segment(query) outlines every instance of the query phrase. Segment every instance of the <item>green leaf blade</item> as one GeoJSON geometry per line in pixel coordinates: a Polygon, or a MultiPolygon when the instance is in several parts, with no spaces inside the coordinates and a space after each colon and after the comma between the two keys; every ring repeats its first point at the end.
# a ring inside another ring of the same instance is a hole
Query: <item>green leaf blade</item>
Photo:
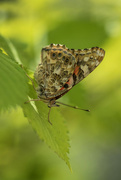
{"type": "Polygon", "coordinates": [[[3,109],[5,110],[11,107],[16,107],[16,105],[22,105],[27,98],[28,88],[28,87],[27,83],[28,79],[25,74],[25,73],[21,67],[18,64],[11,60],[11,58],[1,52],[0,53],[0,85],[1,83],[0,92],[0,107],[1,111],[3,109]]]}
{"type": "MultiPolygon", "coordinates": [[[[40,101],[36,101],[38,102],[35,102],[34,107],[31,103],[25,104],[23,106],[23,111],[25,115],[28,119],[33,128],[37,133],[39,135],[40,139],[44,140],[44,141],[53,151],[57,153],[58,156],[64,160],[70,169],[71,169],[68,156],[69,150],[70,145],[69,144],[68,130],[66,126],[64,118],[63,118],[59,112],[58,113],[57,107],[53,108],[52,107],[52,111],[50,114],[50,119],[52,123],[52,126],[48,121],[48,113],[49,109],[46,104],[40,101]]],[[[36,98],[36,96],[31,88],[30,92],[30,96],[34,98],[36,98]]]]}
{"type": "MultiPolygon", "coordinates": [[[[21,47],[17,49],[16,43],[14,44],[9,40],[1,36],[0,37],[0,46],[5,54],[0,50],[0,86],[1,84],[0,91],[0,110],[7,110],[11,107],[15,108],[18,104],[19,105],[23,108],[23,111],[25,115],[28,119],[33,128],[41,139],[62,159],[64,160],[70,169],[71,171],[71,168],[68,156],[69,150],[70,144],[69,146],[69,141],[68,132],[64,119],[58,111],[57,108],[52,108],[50,115],[50,119],[52,123],[52,126],[48,121],[48,115],[49,109],[45,103],[37,101],[34,105],[30,104],[24,104],[24,102],[28,100],[28,96],[33,99],[33,98],[37,99],[37,95],[35,91],[32,86],[28,86],[28,79],[29,79],[22,68],[17,63],[21,63],[25,57],[23,58],[21,47]]],[[[26,72],[30,74],[29,70],[26,72]]],[[[31,74],[33,77],[33,72],[31,74]]]]}
{"type": "Polygon", "coordinates": [[[0,36],[0,48],[2,48],[12,59],[13,60],[14,60],[14,56],[10,45],[12,43],[10,41],[1,35],[0,36]]]}

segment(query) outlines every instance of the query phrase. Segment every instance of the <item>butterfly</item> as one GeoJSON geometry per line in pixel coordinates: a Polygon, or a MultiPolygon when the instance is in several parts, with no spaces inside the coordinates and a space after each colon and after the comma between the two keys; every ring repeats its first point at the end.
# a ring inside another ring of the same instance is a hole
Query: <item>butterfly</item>
{"type": "MultiPolygon", "coordinates": [[[[51,107],[58,106],[60,106],[57,104],[61,104],[77,109],[81,109],[75,106],[71,106],[57,101],[57,99],[58,99],[64,95],[69,91],[77,84],[86,77],[100,64],[104,57],[105,53],[105,52],[102,48],[96,47],[74,50],[76,49],[68,49],[65,45],[57,44],[51,44],[41,49],[41,62],[36,68],[34,76],[38,86],[39,87],[35,88],[38,96],[38,99],[34,99],[29,101],[42,101],[48,104],[48,106],[50,109],[48,115],[48,121],[52,124],[49,119],[49,118],[51,107]]],[[[84,111],[88,111],[90,110],[86,110],[84,111]]]]}

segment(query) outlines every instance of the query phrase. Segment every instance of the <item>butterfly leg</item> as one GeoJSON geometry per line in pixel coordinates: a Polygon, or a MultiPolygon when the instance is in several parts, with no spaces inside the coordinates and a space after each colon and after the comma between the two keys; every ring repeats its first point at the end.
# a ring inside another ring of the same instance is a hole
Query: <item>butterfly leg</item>
{"type": "Polygon", "coordinates": [[[48,122],[52,125],[51,121],[50,120],[50,116],[51,108],[54,107],[58,107],[60,106],[56,104],[55,100],[51,100],[53,101],[50,101],[48,105],[49,109],[48,116],[48,122]]]}
{"type": "Polygon", "coordinates": [[[32,101],[44,101],[40,99],[32,99],[23,103],[25,104],[30,103],[32,101]]]}
{"type": "Polygon", "coordinates": [[[51,107],[49,107],[48,117],[48,121],[52,126],[51,120],[50,122],[50,117],[51,107]]]}
{"type": "MultiPolygon", "coordinates": [[[[32,99],[23,103],[25,104],[30,103],[32,101],[44,101],[40,99],[32,99]]],[[[51,106],[47,106],[49,107],[48,117],[48,121],[52,126],[51,120],[50,122],[50,118],[51,106]]]]}

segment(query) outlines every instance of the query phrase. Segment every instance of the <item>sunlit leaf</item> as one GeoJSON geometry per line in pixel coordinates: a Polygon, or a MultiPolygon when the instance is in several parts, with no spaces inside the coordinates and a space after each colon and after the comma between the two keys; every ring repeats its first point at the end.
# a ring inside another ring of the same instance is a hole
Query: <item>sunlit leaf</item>
{"type": "MultiPolygon", "coordinates": [[[[0,107],[2,109],[7,109],[11,106],[14,107],[17,105],[21,105],[23,108],[24,113],[26,117],[27,117],[33,128],[37,133],[39,135],[40,139],[44,140],[46,144],[64,160],[70,169],[71,169],[68,156],[69,150],[69,140],[66,126],[63,118],[59,112],[54,108],[52,110],[50,117],[53,125],[51,125],[48,121],[48,113],[49,109],[48,109],[47,105],[42,102],[36,102],[34,106],[30,104],[24,104],[24,103],[27,99],[27,89],[28,91],[27,81],[28,79],[23,70],[14,60],[18,61],[18,51],[19,53],[19,58],[21,53],[24,51],[20,51],[21,48],[16,49],[16,43],[13,47],[13,44],[8,40],[1,36],[1,46],[4,53],[1,50],[0,57],[0,81],[1,87],[0,92],[1,96],[0,107]],[[7,55],[4,54],[5,52],[7,55]],[[13,59],[10,58],[12,57],[13,59]]],[[[30,85],[30,90],[29,94],[28,94],[30,98],[37,98],[34,90],[30,85]]],[[[19,44],[17,42],[17,48],[19,44]]],[[[23,47],[21,45],[20,43],[20,47],[23,47]]]]}
{"type": "MultiPolygon", "coordinates": [[[[48,113],[49,109],[45,103],[38,101],[39,102],[35,102],[34,107],[31,103],[25,104],[23,106],[23,110],[25,115],[28,119],[33,128],[37,133],[39,135],[40,139],[44,140],[44,141],[52,150],[58,154],[58,156],[64,160],[70,169],[71,169],[68,156],[67,154],[69,153],[69,139],[66,125],[63,118],[60,113],[55,109],[57,108],[52,108],[52,111],[50,115],[50,119],[52,123],[52,126],[48,121],[48,113]]],[[[29,96],[32,98],[37,98],[33,89],[33,87],[31,87],[31,89],[29,93],[29,96]]]]}
{"type": "Polygon", "coordinates": [[[0,109],[7,109],[10,107],[16,107],[14,106],[19,105],[23,104],[27,97],[28,88],[27,81],[28,80],[25,74],[25,73],[21,67],[9,57],[1,52],[0,53],[0,109]]]}
{"type": "Polygon", "coordinates": [[[9,56],[10,58],[11,56],[11,60],[16,61],[20,63],[21,63],[21,61],[16,50],[16,49],[10,40],[6,38],[1,35],[0,36],[0,47],[4,52],[5,50],[5,54],[6,52],[9,56]]]}
{"type": "Polygon", "coordinates": [[[28,67],[30,63],[31,62],[35,63],[35,60],[34,62],[35,55],[33,46],[31,47],[32,46],[28,46],[28,44],[24,43],[24,42],[17,39],[11,39],[11,42],[14,48],[15,47],[16,48],[17,56],[21,60],[22,64],[28,67]]]}

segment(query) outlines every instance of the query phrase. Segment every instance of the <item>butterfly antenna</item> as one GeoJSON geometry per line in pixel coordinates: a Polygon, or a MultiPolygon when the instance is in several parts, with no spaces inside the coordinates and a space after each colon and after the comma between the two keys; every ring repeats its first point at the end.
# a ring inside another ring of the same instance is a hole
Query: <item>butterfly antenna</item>
{"type": "Polygon", "coordinates": [[[81,110],[89,112],[91,111],[87,109],[82,109],[76,106],[72,106],[61,102],[56,101],[56,103],[58,103],[72,108],[81,110]]]}
{"type": "Polygon", "coordinates": [[[48,117],[48,121],[52,126],[51,120],[50,122],[50,117],[51,107],[49,107],[48,117]]]}

